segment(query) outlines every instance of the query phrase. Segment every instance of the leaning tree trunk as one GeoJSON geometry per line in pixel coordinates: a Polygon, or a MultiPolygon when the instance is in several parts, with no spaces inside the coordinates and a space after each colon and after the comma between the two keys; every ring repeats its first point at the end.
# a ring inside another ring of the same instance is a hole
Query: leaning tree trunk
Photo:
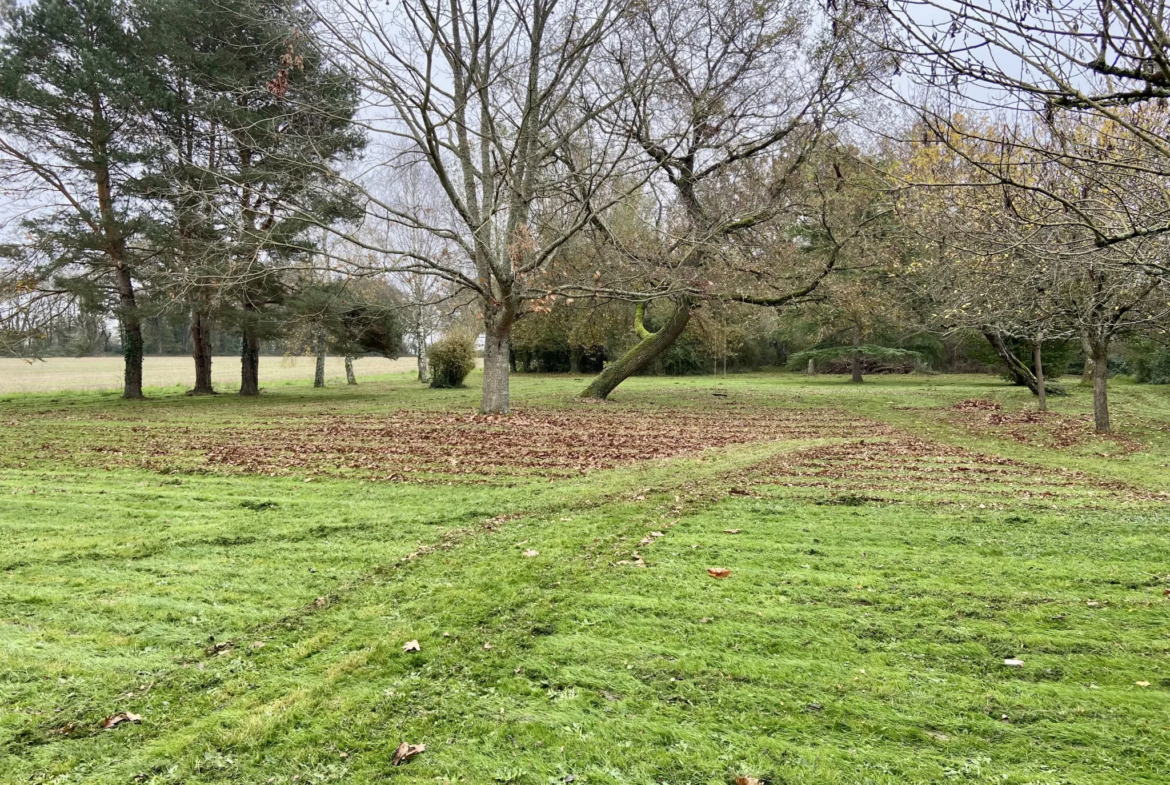
{"type": "Polygon", "coordinates": [[[684,331],[691,318],[691,304],[687,299],[675,303],[674,310],[665,325],[656,332],[650,333],[644,326],[645,304],[638,304],[635,316],[635,329],[641,340],[623,356],[607,366],[579,396],[604,401],[612,391],[626,379],[642,370],[667,351],[684,331]]]}
{"type": "Polygon", "coordinates": [[[251,324],[246,324],[243,331],[242,342],[241,369],[241,385],[239,395],[244,396],[259,396],[258,372],[260,345],[258,334],[255,326],[251,324]]]}
{"type": "Polygon", "coordinates": [[[350,385],[357,385],[353,362],[354,362],[352,355],[346,355],[344,359],[347,382],[350,385]]]}
{"type": "Polygon", "coordinates": [[[1093,387],[1094,421],[1096,433],[1111,433],[1111,427],[1107,394],[1108,366],[1108,358],[1109,342],[1107,338],[1101,338],[1093,341],[1091,345],[1093,368],[1093,387]]]}
{"type": "Polygon", "coordinates": [[[1034,395],[1039,395],[1039,389],[1036,378],[1031,369],[1017,358],[1007,345],[1002,336],[997,330],[989,327],[982,330],[984,335],[1005,365],[1016,383],[1023,386],[1027,386],[1034,395]]]}
{"type": "Polygon", "coordinates": [[[143,399],[143,362],[144,348],[141,322],[137,307],[132,278],[128,269],[120,263],[117,267],[117,281],[119,293],[120,309],[119,315],[125,364],[124,369],[124,386],[123,399],[143,399]]]}
{"type": "Polygon", "coordinates": [[[862,364],[862,355],[860,350],[861,342],[861,335],[860,330],[855,330],[853,338],[853,350],[851,360],[851,383],[863,383],[862,364]]]}
{"type": "Polygon", "coordinates": [[[1033,364],[1037,383],[1038,405],[1038,411],[1043,412],[1047,411],[1046,398],[1046,390],[1044,372],[1042,358],[1042,341],[1038,339],[1033,343],[1033,364]]]}
{"type": "Polygon", "coordinates": [[[189,394],[196,395],[210,395],[215,393],[212,383],[212,350],[210,326],[210,320],[207,314],[201,312],[194,308],[191,315],[190,332],[191,351],[195,366],[195,385],[189,394]]]}

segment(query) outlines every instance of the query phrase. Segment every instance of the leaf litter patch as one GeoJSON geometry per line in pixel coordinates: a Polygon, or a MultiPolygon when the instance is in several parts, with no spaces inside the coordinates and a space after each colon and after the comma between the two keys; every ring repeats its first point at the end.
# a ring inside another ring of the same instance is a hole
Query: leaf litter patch
{"type": "Polygon", "coordinates": [[[1076,447],[1097,440],[1109,446],[1108,451],[1117,454],[1131,453],[1142,448],[1140,443],[1116,434],[1106,435],[1096,434],[1090,417],[1053,412],[1042,412],[1032,409],[1004,411],[1000,403],[985,399],[968,399],[947,407],[945,417],[974,435],[984,437],[1006,438],[1027,445],[1060,448],[1076,447]]]}
{"type": "MultiPolygon", "coordinates": [[[[847,438],[893,432],[887,426],[838,410],[738,410],[734,412],[678,409],[603,409],[592,407],[577,410],[525,409],[508,416],[470,414],[456,415],[402,409],[380,416],[291,418],[259,427],[234,425],[198,434],[187,431],[172,437],[157,431],[148,451],[151,456],[199,455],[205,468],[271,475],[311,473],[348,475],[381,480],[417,479],[429,475],[521,475],[564,476],[631,465],[642,461],[699,455],[703,450],[757,442],[822,438],[847,438]]],[[[156,457],[150,468],[167,469],[156,457]]]]}

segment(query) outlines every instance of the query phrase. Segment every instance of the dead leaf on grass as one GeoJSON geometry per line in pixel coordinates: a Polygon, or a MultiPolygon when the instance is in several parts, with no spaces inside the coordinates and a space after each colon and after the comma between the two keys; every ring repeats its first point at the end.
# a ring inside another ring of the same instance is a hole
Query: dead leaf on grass
{"type": "Polygon", "coordinates": [[[736,785],[761,785],[761,780],[754,777],[740,776],[742,777],[737,777],[735,781],[736,785]]]}
{"type": "Polygon", "coordinates": [[[522,554],[523,556],[528,558],[535,557],[539,555],[539,551],[532,549],[526,549],[522,554]]]}
{"type": "Polygon", "coordinates": [[[482,648],[485,650],[491,650],[493,647],[491,643],[486,641],[482,648]]]}
{"type": "Polygon", "coordinates": [[[421,646],[418,640],[412,640],[407,642],[403,646],[403,653],[412,652],[421,652],[421,646]]]}
{"type": "Polygon", "coordinates": [[[730,577],[731,573],[730,569],[721,567],[708,568],[707,573],[714,578],[721,579],[730,577]]]}
{"type": "Polygon", "coordinates": [[[728,534],[737,534],[741,533],[741,529],[726,529],[722,532],[728,534]]]}
{"type": "Polygon", "coordinates": [[[1150,686],[1150,682],[1146,681],[1136,681],[1134,685],[1145,688],[1150,686]]]}
{"type": "Polygon", "coordinates": [[[426,744],[410,744],[406,742],[402,742],[396,749],[393,755],[392,761],[392,765],[397,766],[414,756],[426,751],[426,744]]]}
{"type": "Polygon", "coordinates": [[[1019,659],[1013,658],[1006,658],[1003,665],[1011,667],[1024,667],[1024,661],[1019,659]]]}
{"type": "Polygon", "coordinates": [[[142,720],[139,715],[128,712],[119,712],[119,713],[106,717],[100,726],[104,729],[111,729],[125,722],[138,723],[142,720]]]}

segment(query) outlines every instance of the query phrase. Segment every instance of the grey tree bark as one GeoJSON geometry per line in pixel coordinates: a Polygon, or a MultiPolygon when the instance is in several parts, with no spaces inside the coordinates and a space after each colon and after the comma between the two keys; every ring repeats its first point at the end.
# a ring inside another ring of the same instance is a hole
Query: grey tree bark
{"type": "Polygon", "coordinates": [[[481,409],[483,413],[499,413],[506,414],[510,412],[510,323],[506,329],[486,333],[484,349],[483,389],[481,401],[481,409]]]}
{"type": "Polygon", "coordinates": [[[426,339],[420,331],[415,337],[418,381],[422,383],[429,383],[429,373],[427,353],[426,339]]]}
{"type": "Polygon", "coordinates": [[[1038,410],[1042,412],[1047,411],[1047,405],[1046,401],[1047,391],[1046,389],[1042,357],[1042,341],[1038,338],[1033,345],[1033,363],[1037,384],[1038,410]]]}
{"type": "Polygon", "coordinates": [[[348,385],[357,385],[353,362],[354,358],[350,355],[345,355],[345,368],[348,385]]]}
{"type": "Polygon", "coordinates": [[[1097,433],[1106,434],[1111,432],[1111,426],[1108,402],[1108,362],[1109,340],[1105,338],[1092,339],[1093,381],[1094,424],[1097,433]]]}

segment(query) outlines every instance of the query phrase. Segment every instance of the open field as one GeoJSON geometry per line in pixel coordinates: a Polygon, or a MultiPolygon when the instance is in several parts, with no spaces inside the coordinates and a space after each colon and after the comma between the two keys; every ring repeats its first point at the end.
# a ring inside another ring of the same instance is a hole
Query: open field
{"type": "Polygon", "coordinates": [[[577,401],[581,380],[565,376],[515,376],[513,418],[477,416],[478,372],[465,390],[427,390],[400,372],[354,388],[311,389],[305,360],[299,378],[274,382],[259,400],[185,397],[178,388],[148,390],[146,402],[122,402],[114,391],[8,394],[0,401],[0,669],[0,783],[730,783],[745,775],[770,783],[1165,783],[1170,751],[1170,388],[1113,383],[1117,437],[1092,434],[1089,395],[1074,384],[1039,417],[1026,393],[987,377],[876,377],[860,387],[834,377],[758,374],[726,378],[633,378],[605,405],[577,401]],[[398,743],[426,744],[426,751],[394,767],[398,743]],[[103,729],[121,711],[141,718],[103,729]]]}
{"type": "MultiPolygon", "coordinates": [[[[121,390],[124,363],[121,357],[54,357],[41,361],[29,361],[13,358],[0,358],[0,395],[23,392],[51,392],[69,390],[121,390]]],[[[144,382],[147,387],[188,389],[194,385],[194,370],[191,358],[183,356],[147,356],[144,360],[144,382]]],[[[266,356],[260,358],[260,376],[262,384],[278,381],[313,379],[315,357],[293,356],[284,357],[266,356]]],[[[415,358],[406,357],[391,361],[380,357],[364,357],[355,359],[355,373],[359,378],[406,372],[415,367],[415,358]]],[[[216,356],[212,365],[214,383],[226,392],[239,389],[240,358],[233,356],[216,356]]],[[[327,379],[345,380],[344,358],[328,357],[326,364],[327,379]]]]}

